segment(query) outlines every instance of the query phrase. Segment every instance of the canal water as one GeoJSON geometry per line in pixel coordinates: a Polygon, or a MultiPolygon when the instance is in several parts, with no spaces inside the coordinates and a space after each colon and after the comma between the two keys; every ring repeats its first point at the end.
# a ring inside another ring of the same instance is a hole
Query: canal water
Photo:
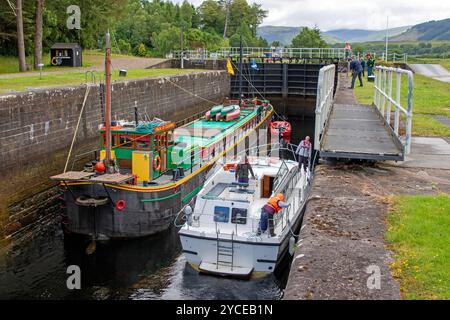
{"type": "MultiPolygon", "coordinates": [[[[175,227],[157,235],[145,238],[125,241],[111,241],[107,243],[98,243],[94,254],[86,255],[87,241],[63,233],[60,223],[60,212],[53,212],[48,218],[47,222],[41,222],[34,230],[25,232],[20,238],[14,239],[9,247],[0,252],[0,299],[175,299],[234,299],[238,300],[253,299],[281,299],[289,270],[289,261],[273,275],[264,278],[247,281],[216,277],[199,274],[189,266],[181,252],[181,244],[175,227]],[[81,290],[68,290],[66,283],[68,276],[66,268],[71,265],[78,265],[81,271],[81,290]]],[[[292,143],[298,144],[299,139],[312,132],[311,122],[303,119],[290,119],[293,127],[292,143]]]]}

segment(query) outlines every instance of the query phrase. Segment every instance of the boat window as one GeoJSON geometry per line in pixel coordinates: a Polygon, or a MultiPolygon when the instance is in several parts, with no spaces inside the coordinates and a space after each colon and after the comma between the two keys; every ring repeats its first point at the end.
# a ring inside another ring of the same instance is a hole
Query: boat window
{"type": "Polygon", "coordinates": [[[133,146],[133,136],[129,135],[121,135],[119,139],[119,146],[117,147],[124,148],[132,148],[133,146]]]}
{"type": "Polygon", "coordinates": [[[285,162],[283,161],[277,174],[274,180],[273,190],[277,190],[278,188],[281,184],[287,174],[288,174],[289,170],[285,162]]]}
{"type": "Polygon", "coordinates": [[[232,211],[231,222],[237,224],[246,224],[247,220],[247,209],[236,208],[232,208],[232,211]]]}
{"type": "Polygon", "coordinates": [[[136,148],[139,150],[150,150],[151,146],[150,141],[150,135],[146,135],[148,136],[143,136],[139,137],[136,141],[136,148]]]}
{"type": "Polygon", "coordinates": [[[230,208],[228,207],[219,206],[215,206],[214,213],[214,221],[217,222],[223,222],[227,223],[229,220],[229,214],[230,208]]]}
{"type": "MultiPolygon", "coordinates": [[[[117,136],[116,134],[112,134],[111,136],[112,140],[112,145],[111,143],[112,147],[113,147],[117,145],[117,136]]],[[[106,147],[106,134],[104,133],[102,133],[102,147],[106,147]]]]}

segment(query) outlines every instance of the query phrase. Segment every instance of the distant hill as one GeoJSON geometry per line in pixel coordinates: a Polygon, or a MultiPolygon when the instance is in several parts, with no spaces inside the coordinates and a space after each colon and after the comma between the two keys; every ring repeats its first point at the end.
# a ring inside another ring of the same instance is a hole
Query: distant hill
{"type": "MultiPolygon", "coordinates": [[[[420,41],[443,40],[450,40],[450,18],[443,20],[426,22],[412,26],[407,26],[388,29],[390,41],[420,41]]],[[[337,29],[321,32],[325,41],[330,44],[345,42],[362,42],[381,41],[385,40],[386,30],[345,29],[337,29]]],[[[294,37],[299,33],[302,27],[268,26],[262,26],[257,28],[257,34],[267,40],[269,44],[276,40],[280,41],[283,45],[289,45],[294,37]]]]}
{"type": "MultiPolygon", "coordinates": [[[[338,29],[334,30],[327,31],[324,33],[333,37],[341,42],[357,42],[380,41],[385,40],[386,34],[386,30],[375,30],[353,29],[338,29]]],[[[410,26],[403,26],[405,27],[400,27],[388,29],[389,38],[396,36],[404,32],[410,28],[410,26]]]]}
{"type": "MultiPolygon", "coordinates": [[[[257,34],[266,40],[270,45],[274,41],[280,41],[283,45],[287,45],[291,44],[293,38],[300,32],[303,27],[297,27],[275,26],[262,26],[257,28],[257,34]]],[[[332,44],[340,41],[325,33],[322,33],[323,38],[326,42],[332,44]]]]}
{"type": "Polygon", "coordinates": [[[431,21],[415,25],[409,28],[404,32],[396,36],[391,39],[393,41],[420,41],[443,40],[450,40],[450,18],[443,20],[435,21],[431,21]]]}

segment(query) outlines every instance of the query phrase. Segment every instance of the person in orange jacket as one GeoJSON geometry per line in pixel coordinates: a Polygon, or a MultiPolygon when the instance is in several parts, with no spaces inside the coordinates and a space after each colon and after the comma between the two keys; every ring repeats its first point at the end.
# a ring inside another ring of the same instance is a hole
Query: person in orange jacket
{"type": "Polygon", "coordinates": [[[274,215],[279,212],[284,208],[286,208],[291,205],[283,201],[286,199],[282,193],[279,193],[271,197],[261,210],[260,224],[258,232],[258,235],[267,230],[268,227],[270,234],[271,238],[275,236],[274,229],[274,215]]]}

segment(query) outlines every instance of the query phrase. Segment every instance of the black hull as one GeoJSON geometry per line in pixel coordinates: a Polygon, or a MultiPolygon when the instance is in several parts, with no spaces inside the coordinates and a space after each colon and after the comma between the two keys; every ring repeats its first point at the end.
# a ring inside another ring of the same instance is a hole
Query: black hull
{"type": "MultiPolygon", "coordinates": [[[[195,175],[195,173],[185,182],[175,187],[159,191],[147,191],[142,187],[138,190],[123,185],[115,186],[92,183],[67,183],[64,195],[66,210],[62,220],[64,228],[67,232],[87,236],[95,240],[126,239],[144,237],[158,233],[167,229],[171,226],[181,210],[196,194],[204,184],[210,167],[206,167],[195,175]],[[76,201],[82,196],[89,198],[108,198],[108,203],[95,206],[85,206],[76,201]],[[116,207],[119,200],[125,201],[125,206],[121,211],[116,207]]],[[[257,143],[264,145],[268,141],[256,141],[250,144],[247,138],[235,144],[245,144],[246,148],[254,147],[257,143]]],[[[260,129],[267,130],[271,112],[262,121],[260,129]]]]}
{"type": "Polygon", "coordinates": [[[136,238],[152,235],[167,229],[173,224],[176,217],[184,205],[195,196],[195,192],[204,182],[208,170],[204,170],[191,178],[176,191],[172,189],[161,191],[146,192],[131,190],[124,190],[109,186],[104,187],[100,184],[70,184],[65,192],[66,213],[63,219],[63,224],[67,232],[83,235],[99,240],[136,238]],[[93,198],[104,197],[111,197],[107,204],[96,206],[85,206],[77,203],[76,198],[85,195],[93,198]],[[125,201],[125,208],[119,211],[116,205],[119,200],[125,201]],[[166,198],[162,200],[148,202],[148,200],[166,198]]]}

